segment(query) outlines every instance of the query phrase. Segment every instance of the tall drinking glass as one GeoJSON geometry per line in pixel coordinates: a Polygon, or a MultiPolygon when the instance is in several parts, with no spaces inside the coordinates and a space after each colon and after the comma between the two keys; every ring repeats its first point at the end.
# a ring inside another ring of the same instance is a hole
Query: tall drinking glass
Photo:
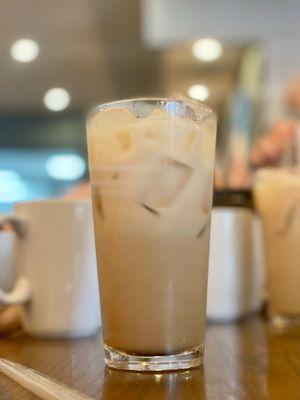
{"type": "Polygon", "coordinates": [[[300,325],[300,168],[283,167],[281,168],[271,168],[258,171],[255,181],[254,189],[256,206],[261,216],[265,243],[269,299],[269,313],[274,326],[283,327],[294,325],[300,325]]]}
{"type": "Polygon", "coordinates": [[[94,110],[88,120],[87,129],[90,174],[101,299],[105,361],[109,366],[121,369],[145,371],[183,369],[200,365],[203,359],[210,223],[215,145],[216,119],[212,111],[201,104],[187,100],[149,99],[135,99],[104,104],[94,110]]]}

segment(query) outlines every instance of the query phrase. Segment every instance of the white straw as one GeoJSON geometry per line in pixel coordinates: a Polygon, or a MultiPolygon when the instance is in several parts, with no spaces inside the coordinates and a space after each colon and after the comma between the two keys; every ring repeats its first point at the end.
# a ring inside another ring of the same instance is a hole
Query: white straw
{"type": "Polygon", "coordinates": [[[44,400],[95,400],[74,390],[34,370],[14,362],[1,358],[0,359],[0,372],[4,374],[18,383],[25,388],[44,400]]]}

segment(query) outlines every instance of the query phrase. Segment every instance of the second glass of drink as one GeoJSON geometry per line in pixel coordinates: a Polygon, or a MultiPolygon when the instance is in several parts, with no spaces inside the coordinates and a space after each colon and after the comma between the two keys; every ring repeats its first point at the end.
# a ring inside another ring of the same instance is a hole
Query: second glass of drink
{"type": "Polygon", "coordinates": [[[269,314],[272,322],[275,327],[283,328],[294,326],[300,326],[300,268],[299,264],[300,248],[300,171],[299,167],[283,167],[279,168],[274,168],[262,169],[258,171],[255,181],[254,189],[256,205],[262,221],[264,237],[266,259],[269,299],[269,314]]]}

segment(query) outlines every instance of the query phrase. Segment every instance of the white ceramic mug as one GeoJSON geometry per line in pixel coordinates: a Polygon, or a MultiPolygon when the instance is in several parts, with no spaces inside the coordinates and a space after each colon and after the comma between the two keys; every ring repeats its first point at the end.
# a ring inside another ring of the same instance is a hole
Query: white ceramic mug
{"type": "Polygon", "coordinates": [[[89,201],[48,200],[16,204],[14,215],[0,217],[0,223],[9,223],[14,229],[16,233],[16,268],[18,272],[18,279],[13,290],[9,292],[0,291],[0,304],[23,304],[22,311],[22,324],[25,331],[32,335],[41,337],[68,338],[88,336],[96,333],[100,325],[100,315],[97,272],[93,230],[91,205],[89,201]]]}

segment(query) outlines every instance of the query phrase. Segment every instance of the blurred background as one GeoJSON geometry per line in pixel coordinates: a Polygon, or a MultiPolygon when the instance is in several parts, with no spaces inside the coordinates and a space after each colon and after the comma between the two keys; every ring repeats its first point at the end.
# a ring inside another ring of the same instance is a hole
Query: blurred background
{"type": "Polygon", "coordinates": [[[88,111],[97,104],[119,98],[139,96],[187,96],[206,103],[219,114],[217,153],[217,166],[227,186],[243,186],[244,182],[230,179],[232,163],[247,170],[249,151],[255,140],[276,120],[292,113],[295,119],[299,115],[289,108],[283,99],[288,86],[300,73],[300,56],[297,48],[300,37],[298,26],[300,14],[300,3],[295,0],[278,1],[200,0],[74,0],[70,1],[2,0],[0,4],[0,54],[1,58],[0,81],[0,212],[9,212],[15,202],[62,195],[88,176],[86,154],[85,119],[88,111]]]}

